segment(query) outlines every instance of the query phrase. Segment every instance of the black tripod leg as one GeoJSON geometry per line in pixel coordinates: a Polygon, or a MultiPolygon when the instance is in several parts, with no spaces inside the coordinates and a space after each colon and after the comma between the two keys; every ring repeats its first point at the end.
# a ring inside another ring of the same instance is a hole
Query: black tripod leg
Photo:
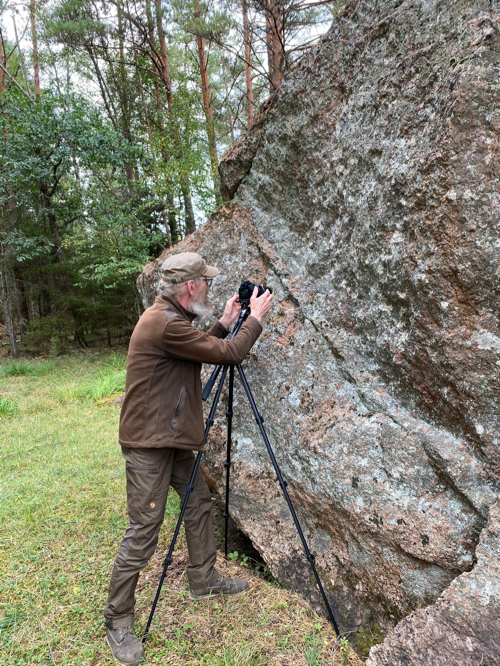
{"type": "Polygon", "coordinates": [[[264,420],[258,411],[242,367],[238,365],[238,371],[253,412],[263,438],[285,498],[307,557],[312,569],[317,583],[328,613],[329,618],[337,635],[340,635],[339,630],[316,568],[314,555],[310,551],[302,530],[295,511],[288,494],[287,488],[287,484],[282,475],[266,432],[263,425],[264,420]]]}
{"type": "MultiPolygon", "coordinates": [[[[186,493],[168,553],[164,561],[164,565],[162,573],[150,614],[148,620],[142,642],[145,643],[147,638],[154,615],[168,567],[169,567],[172,561],[172,556],[181,526],[184,515],[191,492],[194,490],[194,482],[200,463],[203,452],[201,450],[197,455],[188,486],[186,488],[186,493]]],[[[214,417],[227,373],[228,366],[224,366],[222,374],[206,425],[204,437],[206,443],[209,431],[214,422],[214,417]]]]}
{"type": "Polygon", "coordinates": [[[228,407],[226,412],[227,422],[227,449],[226,460],[224,464],[226,471],[226,487],[225,510],[223,515],[225,520],[225,556],[227,559],[228,553],[228,529],[229,507],[230,481],[230,476],[232,433],[233,403],[234,370],[234,369],[234,365],[230,365],[228,407]]]}

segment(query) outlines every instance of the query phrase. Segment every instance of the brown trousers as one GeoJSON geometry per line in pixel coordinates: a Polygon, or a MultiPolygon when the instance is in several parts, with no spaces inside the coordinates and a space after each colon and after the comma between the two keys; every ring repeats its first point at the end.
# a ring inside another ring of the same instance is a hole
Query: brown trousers
{"type": "MultiPolygon", "coordinates": [[[[107,603],[104,612],[105,620],[112,620],[115,627],[134,623],[135,590],[140,572],[147,564],[157,546],[159,530],[163,522],[169,486],[173,487],[179,495],[182,504],[194,465],[194,452],[172,448],[152,449],[129,449],[122,447],[122,452],[126,462],[127,500],[129,523],[112,570],[107,603]]],[[[199,470],[195,478],[194,490],[190,495],[184,516],[185,531],[190,561],[187,572],[190,587],[193,592],[202,591],[217,580],[218,574],[214,567],[216,559],[216,547],[211,516],[212,498],[202,474],[199,470]]]]}

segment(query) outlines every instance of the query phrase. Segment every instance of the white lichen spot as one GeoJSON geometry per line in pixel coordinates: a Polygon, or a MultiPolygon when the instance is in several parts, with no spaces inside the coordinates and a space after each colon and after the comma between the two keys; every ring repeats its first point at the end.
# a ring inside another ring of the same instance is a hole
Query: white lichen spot
{"type": "Polygon", "coordinates": [[[454,189],[450,189],[445,195],[446,198],[451,201],[455,201],[457,198],[457,193],[454,189]]]}
{"type": "Polygon", "coordinates": [[[481,424],[477,423],[476,425],[475,423],[475,428],[477,433],[481,436],[484,432],[484,428],[481,424]]]}
{"type": "Polygon", "coordinates": [[[482,330],[474,332],[471,339],[478,345],[479,349],[486,350],[491,350],[500,353],[500,338],[485,329],[480,329],[482,330]]]}
{"type": "Polygon", "coordinates": [[[291,406],[295,408],[298,408],[300,404],[300,396],[298,391],[296,390],[292,390],[289,395],[288,397],[288,401],[291,406]]]}

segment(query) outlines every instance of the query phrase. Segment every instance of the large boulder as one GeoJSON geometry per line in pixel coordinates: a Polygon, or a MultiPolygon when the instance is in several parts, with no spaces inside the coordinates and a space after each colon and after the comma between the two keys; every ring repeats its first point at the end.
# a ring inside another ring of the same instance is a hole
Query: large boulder
{"type": "MultiPolygon", "coordinates": [[[[423,622],[419,609],[442,614],[441,595],[455,579],[472,569],[477,579],[486,577],[489,567],[475,568],[477,543],[497,497],[500,472],[499,434],[500,334],[497,317],[500,280],[500,152],[499,4],[445,0],[365,0],[348,4],[320,45],[296,64],[254,128],[220,163],[226,196],[236,194],[205,226],[170,251],[197,250],[222,271],[212,287],[219,309],[244,278],[271,285],[276,293],[273,313],[244,367],[277,457],[341,629],[358,634],[364,650],[401,620],[423,622]]],[[[233,451],[231,513],[284,584],[297,587],[319,607],[318,593],[249,406],[237,383],[233,451]]],[[[204,472],[215,490],[223,491],[225,420],[222,406],[207,448],[204,472]]],[[[146,306],[151,303],[164,256],[147,267],[137,282],[146,306]]],[[[470,586],[462,588],[469,601],[455,608],[465,625],[477,602],[470,586]]],[[[422,660],[397,661],[386,651],[375,664],[424,664],[422,660]]],[[[458,656],[448,664],[471,664],[458,656]]],[[[488,531],[490,544],[499,531],[488,531]]]]}

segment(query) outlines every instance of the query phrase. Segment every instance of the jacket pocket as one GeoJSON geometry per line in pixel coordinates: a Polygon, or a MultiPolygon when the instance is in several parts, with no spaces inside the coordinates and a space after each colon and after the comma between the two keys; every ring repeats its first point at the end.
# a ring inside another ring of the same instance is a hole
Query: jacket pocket
{"type": "Polygon", "coordinates": [[[186,390],[185,386],[183,386],[180,393],[177,405],[174,412],[172,420],[170,425],[171,429],[175,431],[183,411],[186,397],[186,390]]]}

